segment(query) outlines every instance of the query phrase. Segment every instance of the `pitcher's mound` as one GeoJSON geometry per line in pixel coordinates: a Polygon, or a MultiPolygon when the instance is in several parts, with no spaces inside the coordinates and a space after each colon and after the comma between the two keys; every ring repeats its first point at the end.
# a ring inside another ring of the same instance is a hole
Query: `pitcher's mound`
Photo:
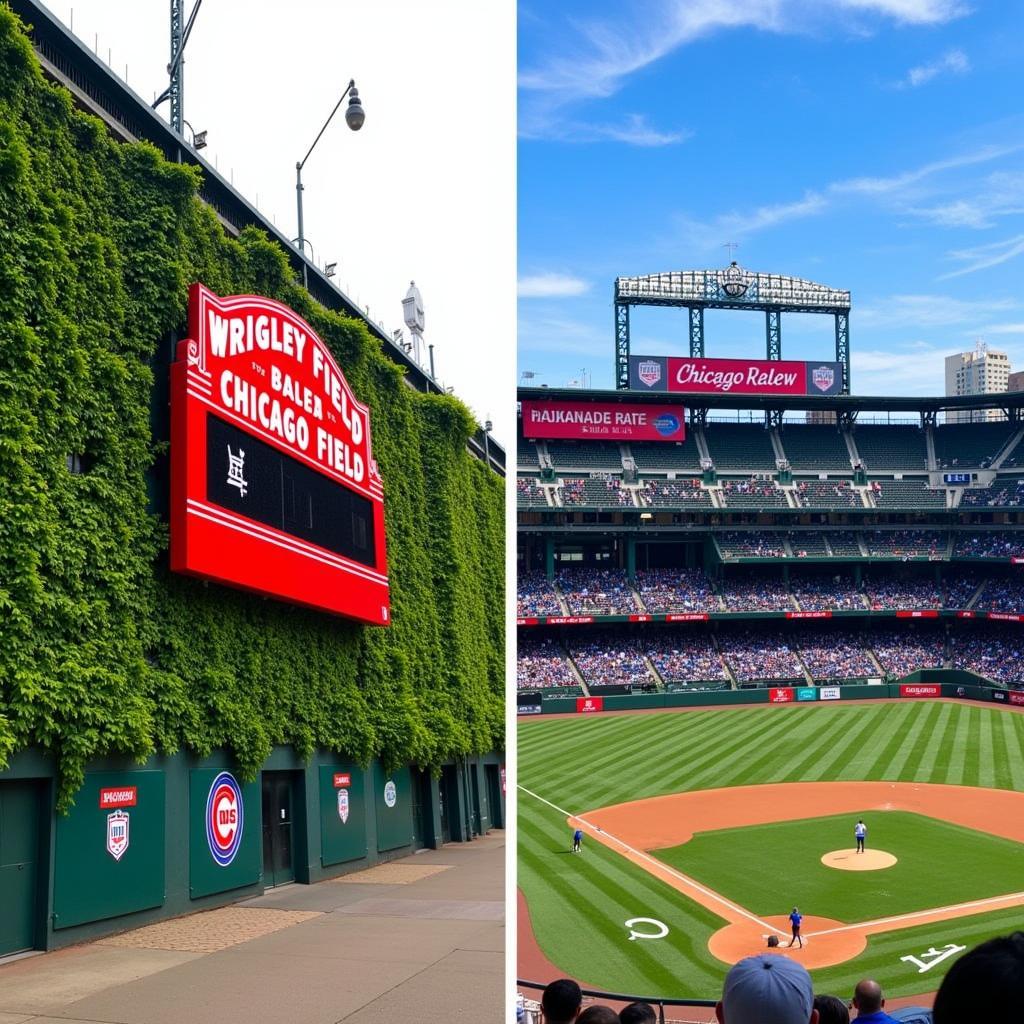
{"type": "Polygon", "coordinates": [[[802,949],[797,946],[791,948],[787,945],[790,940],[790,924],[787,916],[767,916],[763,923],[773,927],[780,936],[781,946],[772,948],[767,947],[767,936],[761,922],[742,920],[725,926],[713,934],[708,941],[708,949],[714,957],[730,966],[743,957],[763,953],[773,953],[795,959],[809,969],[832,966],[849,960],[861,954],[867,946],[867,938],[861,931],[834,931],[843,924],[835,920],[805,915],[803,919],[803,931],[811,934],[802,949]]]}
{"type": "Polygon", "coordinates": [[[854,871],[863,871],[878,870],[890,867],[897,863],[897,857],[885,851],[872,849],[858,854],[855,849],[846,849],[829,852],[821,857],[821,861],[824,865],[841,870],[854,871]]]}

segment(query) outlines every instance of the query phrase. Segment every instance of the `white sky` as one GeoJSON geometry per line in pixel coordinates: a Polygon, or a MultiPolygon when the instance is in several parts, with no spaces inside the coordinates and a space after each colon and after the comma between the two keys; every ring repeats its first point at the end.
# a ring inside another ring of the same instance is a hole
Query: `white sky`
{"type": "MultiPolygon", "coordinates": [[[[424,297],[426,341],[434,344],[437,376],[471,407],[481,422],[489,413],[497,440],[509,448],[514,429],[515,263],[515,5],[463,0],[288,0],[204,0],[185,53],[184,114],[196,131],[208,130],[208,147],[201,153],[288,236],[296,236],[295,169],[350,79],[355,78],[367,117],[358,134],[347,129],[341,108],[303,170],[305,231],[318,264],[337,261],[339,286],[389,332],[403,326],[401,300],[413,278],[424,297]]],[[[140,95],[150,101],[166,87],[169,46],[169,0],[47,0],[51,11],[73,31],[105,60],[140,95]]],[[[185,0],[186,18],[195,0],[185,0]]]]}

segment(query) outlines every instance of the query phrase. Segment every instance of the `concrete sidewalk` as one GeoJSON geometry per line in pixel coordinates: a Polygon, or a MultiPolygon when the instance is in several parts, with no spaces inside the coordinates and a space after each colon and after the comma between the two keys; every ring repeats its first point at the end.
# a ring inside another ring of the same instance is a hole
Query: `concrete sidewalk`
{"type": "Polygon", "coordinates": [[[505,832],[496,831],[469,844],[453,844],[336,880],[283,887],[233,906],[160,923],[117,936],[0,966],[0,1024],[99,1022],[106,1024],[253,1024],[266,1021],[293,1024],[392,1024],[407,1021],[477,1024],[503,1020],[505,832]]]}

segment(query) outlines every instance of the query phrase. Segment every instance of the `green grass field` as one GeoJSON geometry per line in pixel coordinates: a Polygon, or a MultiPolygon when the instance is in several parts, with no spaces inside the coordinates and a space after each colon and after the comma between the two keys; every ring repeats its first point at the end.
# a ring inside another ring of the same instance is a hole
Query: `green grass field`
{"type": "Polygon", "coordinates": [[[1024,845],[914,813],[874,811],[870,815],[872,845],[895,855],[899,863],[885,870],[858,872],[841,871],[821,864],[821,853],[850,847],[850,814],[701,833],[681,846],[655,851],[658,858],[760,916],[785,915],[796,904],[808,913],[853,922],[957,904],[1018,891],[1024,887],[1019,868],[1024,861],[1024,845]],[[765,865],[773,865],[776,871],[765,871],[765,865]]]}
{"type": "MultiPolygon", "coordinates": [[[[631,800],[690,790],[774,782],[887,780],[977,786],[1024,791],[1024,716],[985,706],[942,703],[873,704],[710,709],[695,712],[528,720],[519,723],[518,748],[519,792],[518,884],[527,898],[535,936],[548,959],[587,985],[618,991],[664,996],[716,998],[726,969],[707,950],[707,939],[723,921],[602,845],[590,841],[582,857],[568,855],[569,833],[563,814],[536,797],[576,814],[631,800]],[[658,941],[629,941],[625,920],[638,916],[655,918],[669,925],[669,936],[658,941]]],[[[873,974],[892,996],[930,991],[937,987],[948,961],[923,975],[899,958],[952,942],[967,946],[1019,927],[1023,911],[1019,908],[871,936],[866,951],[854,961],[814,972],[817,989],[847,996],[858,979],[873,974]]],[[[965,878],[983,873],[1004,842],[954,827],[955,857],[948,858],[965,878]]],[[[779,899],[789,902],[789,878],[779,870],[780,859],[752,844],[747,873],[772,865],[767,884],[786,887],[779,899]]],[[[1007,893],[1024,889],[999,863],[996,888],[1007,893]]],[[[843,817],[844,833],[836,843],[818,846],[816,854],[851,845],[849,817],[843,817]]],[[[839,900],[834,907],[802,906],[806,913],[844,918],[839,900]]],[[[690,865],[684,869],[716,888],[716,884],[690,865]]],[[[950,902],[937,895],[931,906],[963,901],[958,893],[950,902]]],[[[872,825],[869,841],[878,843],[879,823],[872,825]]],[[[851,914],[850,920],[864,920],[874,914],[851,914]]],[[[767,837],[772,829],[747,829],[767,837]]],[[[904,906],[914,894],[899,893],[904,906]]],[[[668,855],[690,857],[679,848],[668,855]]],[[[862,884],[850,873],[850,886],[862,884]]]]}

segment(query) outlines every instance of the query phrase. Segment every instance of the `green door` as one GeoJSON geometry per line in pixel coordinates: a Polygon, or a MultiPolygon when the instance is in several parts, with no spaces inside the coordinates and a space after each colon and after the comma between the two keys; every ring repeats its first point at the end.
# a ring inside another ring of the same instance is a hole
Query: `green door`
{"type": "Polygon", "coordinates": [[[33,782],[2,782],[0,786],[0,908],[0,956],[35,948],[38,917],[39,848],[40,844],[40,805],[38,787],[33,782]]]}

